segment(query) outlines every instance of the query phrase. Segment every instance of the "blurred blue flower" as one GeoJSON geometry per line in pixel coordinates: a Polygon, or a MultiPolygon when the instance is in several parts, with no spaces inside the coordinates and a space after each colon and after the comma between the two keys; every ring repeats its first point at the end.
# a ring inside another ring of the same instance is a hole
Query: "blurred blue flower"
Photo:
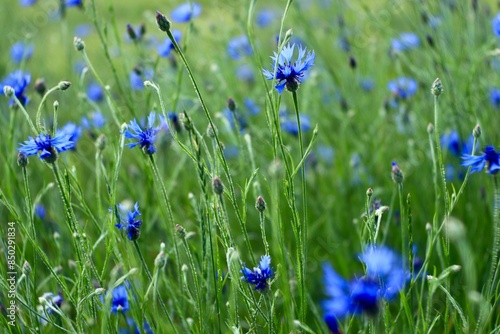
{"type": "Polygon", "coordinates": [[[41,133],[40,135],[34,138],[32,137],[27,137],[30,138],[18,147],[18,151],[28,156],[36,155],[41,152],[39,158],[46,161],[50,163],[55,162],[57,157],[57,153],[66,151],[72,148],[74,144],[70,139],[70,135],[64,132],[58,132],[55,137],[41,133]]]}
{"type": "Polygon", "coordinates": [[[346,37],[339,37],[337,41],[337,44],[340,48],[342,50],[345,52],[349,52],[351,50],[351,46],[350,43],[346,37]]]}
{"type": "Polygon", "coordinates": [[[415,34],[410,32],[405,32],[400,34],[397,38],[393,38],[391,41],[391,48],[396,51],[401,52],[408,50],[410,50],[416,48],[420,45],[420,41],[419,36],[415,34]]]}
{"type": "Polygon", "coordinates": [[[276,12],[273,10],[267,8],[263,8],[257,13],[256,18],[256,23],[259,27],[263,28],[268,26],[271,25],[276,16],[276,12]]]}
{"type": "Polygon", "coordinates": [[[148,117],[147,127],[144,131],[135,119],[131,121],[129,126],[125,133],[125,137],[129,139],[135,139],[138,141],[136,142],[126,144],[131,148],[132,148],[138,145],[142,148],[145,153],[150,155],[156,153],[156,147],[153,145],[160,127],[154,127],[156,116],[155,112],[151,112],[148,117]]]}
{"type": "Polygon", "coordinates": [[[374,314],[378,313],[380,300],[390,300],[399,293],[404,286],[407,278],[408,271],[404,269],[402,258],[387,247],[370,245],[365,250],[358,258],[365,264],[366,272],[365,276],[355,278],[349,282],[343,278],[327,263],[323,264],[325,291],[328,299],[324,300],[322,304],[324,311],[324,318],[330,330],[334,333],[340,333],[339,328],[339,321],[350,315],[358,315],[363,313],[374,314]]]}
{"type": "Polygon", "coordinates": [[[254,289],[262,292],[266,290],[269,286],[269,280],[274,277],[274,272],[270,266],[271,258],[268,254],[264,256],[262,256],[258,267],[253,268],[253,271],[245,267],[241,271],[242,275],[241,279],[250,284],[255,285],[254,289]]]}
{"type": "Polygon", "coordinates": [[[124,312],[130,309],[129,305],[127,289],[126,289],[125,285],[122,284],[113,289],[112,294],[112,298],[111,309],[112,313],[124,312]]]}
{"type": "Polygon", "coordinates": [[[141,24],[133,26],[131,24],[127,24],[126,27],[125,40],[128,42],[141,41],[146,31],[145,24],[141,24]]]}
{"type": "Polygon", "coordinates": [[[45,207],[41,204],[37,204],[35,207],[35,216],[39,218],[41,220],[45,220],[46,216],[46,211],[45,207]]]}
{"type": "MultiPolygon", "coordinates": [[[[0,82],[0,91],[3,95],[4,86],[9,86],[13,88],[15,95],[22,105],[26,105],[29,101],[29,98],[24,95],[24,91],[30,83],[31,79],[31,74],[24,72],[20,70],[15,70],[17,71],[12,72],[0,82]]],[[[9,100],[9,105],[15,105],[15,101],[13,98],[9,100]]]]}
{"type": "Polygon", "coordinates": [[[104,97],[104,93],[103,89],[99,84],[95,82],[92,82],[88,84],[87,89],[87,96],[91,101],[96,102],[100,102],[102,101],[104,97]]]}
{"type": "Polygon", "coordinates": [[[30,43],[22,42],[17,42],[12,45],[10,52],[11,59],[12,59],[14,63],[20,63],[24,60],[29,60],[31,57],[33,53],[34,49],[34,45],[30,43]]]}
{"type": "Polygon", "coordinates": [[[229,145],[224,147],[223,153],[226,158],[227,159],[231,159],[236,158],[239,154],[239,150],[237,146],[235,145],[229,145]]]}
{"type": "Polygon", "coordinates": [[[490,102],[494,109],[499,110],[500,108],[500,89],[496,88],[492,88],[490,91],[490,102]]]}
{"type": "Polygon", "coordinates": [[[500,13],[499,13],[493,18],[492,23],[492,28],[493,32],[496,37],[500,37],[500,13]]]}
{"type": "Polygon", "coordinates": [[[93,32],[93,26],[89,24],[80,24],[76,26],[75,27],[73,31],[74,36],[77,36],[81,38],[87,37],[89,35],[93,32]]]}
{"type": "Polygon", "coordinates": [[[175,8],[171,13],[171,18],[173,22],[178,23],[183,23],[188,22],[192,19],[198,17],[201,13],[202,6],[198,3],[192,2],[187,2],[175,8]]]}
{"type": "Polygon", "coordinates": [[[82,128],[71,122],[65,124],[62,128],[57,130],[56,136],[65,134],[69,135],[69,141],[73,142],[72,143],[72,146],[67,148],[72,150],[76,150],[76,145],[78,141],[82,134],[82,128]]]}
{"type": "Polygon", "coordinates": [[[139,206],[137,202],[134,205],[134,211],[128,210],[122,205],[118,203],[118,207],[122,213],[118,213],[120,219],[120,223],[114,224],[117,228],[127,233],[128,239],[133,241],[138,239],[140,235],[140,227],[142,224],[142,220],[136,220],[137,216],[141,215],[139,210],[139,206]]]}
{"type": "Polygon", "coordinates": [[[335,155],[335,151],[329,146],[325,145],[318,145],[316,151],[318,155],[326,164],[330,166],[333,164],[333,160],[335,155]]]}
{"type": "Polygon", "coordinates": [[[362,89],[366,92],[369,92],[373,90],[375,84],[373,79],[367,78],[365,79],[360,80],[360,85],[362,89]]]}
{"type": "Polygon", "coordinates": [[[388,89],[393,93],[395,97],[405,100],[412,96],[416,93],[418,87],[417,83],[414,79],[402,76],[396,79],[389,82],[388,85],[388,89]]]}
{"type": "MultiPolygon", "coordinates": [[[[149,324],[147,321],[144,321],[143,328],[144,332],[141,332],[140,328],[139,327],[135,322],[133,318],[127,317],[127,323],[129,327],[134,329],[133,333],[135,334],[139,334],[143,333],[148,334],[154,334],[154,333],[149,324]]],[[[126,329],[122,330],[120,329],[119,333],[122,334],[130,334],[130,331],[126,329]]]]}
{"type": "Polygon", "coordinates": [[[83,4],[82,0],[65,0],[65,6],[68,7],[78,6],[82,7],[83,5],[83,4]]]}
{"type": "MultiPolygon", "coordinates": [[[[163,42],[163,43],[157,46],[157,51],[159,56],[163,57],[167,57],[171,52],[173,49],[174,51],[174,46],[170,38],[166,38],[163,42]]],[[[172,35],[173,35],[176,42],[179,43],[180,40],[182,36],[182,32],[180,30],[174,29],[172,31],[172,35]]]]}
{"type": "Polygon", "coordinates": [[[150,80],[152,79],[154,75],[154,71],[153,69],[148,67],[149,68],[141,69],[140,67],[136,67],[130,72],[129,77],[129,79],[131,87],[131,89],[135,91],[144,89],[144,81],[146,80],[150,80]]]}
{"type": "Polygon", "coordinates": [[[253,50],[251,45],[246,35],[240,35],[242,36],[235,37],[229,40],[227,48],[227,52],[230,57],[235,60],[241,59],[246,56],[249,56],[253,54],[253,50]]]}
{"type": "Polygon", "coordinates": [[[299,45],[298,48],[298,53],[297,60],[292,63],[292,58],[296,45],[296,44],[288,45],[283,47],[281,54],[278,56],[276,52],[271,57],[273,61],[270,71],[266,69],[262,71],[267,80],[272,80],[276,79],[276,88],[281,95],[285,87],[290,91],[296,91],[299,87],[300,84],[304,79],[306,72],[314,63],[315,59],[315,55],[314,51],[309,51],[306,56],[306,49],[299,45]],[[276,68],[276,78],[274,75],[275,66],[276,68]]]}
{"type": "Polygon", "coordinates": [[[81,120],[81,126],[85,129],[89,129],[94,128],[98,129],[103,127],[104,126],[106,121],[102,114],[98,111],[94,111],[94,112],[89,113],[90,120],[86,117],[88,116],[83,116],[81,120]]]}
{"type": "Polygon", "coordinates": [[[459,135],[457,131],[453,130],[446,134],[442,134],[440,140],[441,146],[447,148],[448,151],[454,155],[458,157],[461,153],[461,143],[459,135]]]}
{"type": "Polygon", "coordinates": [[[260,107],[256,105],[256,104],[252,99],[247,97],[247,98],[244,99],[244,104],[247,109],[250,113],[250,114],[254,116],[259,114],[261,109],[260,107]]]}
{"type": "Polygon", "coordinates": [[[496,152],[493,146],[486,146],[485,151],[482,155],[478,156],[467,154],[462,155],[462,166],[471,167],[471,172],[481,172],[486,166],[488,174],[496,174],[500,169],[500,153],[496,152]]]}
{"type": "Polygon", "coordinates": [[[63,302],[64,302],[64,299],[60,293],[59,292],[56,296],[53,292],[48,292],[43,294],[41,298],[43,298],[47,303],[45,307],[45,310],[46,314],[51,314],[54,312],[52,308],[56,308],[57,309],[61,307],[63,302]]]}
{"type": "MultiPolygon", "coordinates": [[[[282,115],[281,118],[281,127],[283,131],[298,137],[298,126],[297,122],[296,117],[295,115],[282,115]]],[[[299,116],[301,128],[302,132],[306,132],[310,130],[311,128],[310,118],[308,115],[300,114],[299,116]]]]}
{"type": "Polygon", "coordinates": [[[253,83],[255,80],[253,69],[249,64],[242,64],[236,68],[236,74],[237,78],[248,83],[253,83]]]}
{"type": "Polygon", "coordinates": [[[20,5],[26,7],[34,5],[37,1],[38,0],[19,0],[20,5]]]}
{"type": "Polygon", "coordinates": [[[237,111],[233,112],[230,110],[226,108],[227,109],[224,109],[222,113],[227,120],[232,130],[236,127],[236,121],[237,119],[239,125],[239,129],[241,132],[245,130],[248,126],[248,123],[244,117],[238,112],[237,111]],[[235,117],[236,115],[236,119],[235,121],[235,117]]]}
{"type": "Polygon", "coordinates": [[[76,61],[73,65],[73,70],[74,70],[76,74],[81,75],[82,71],[87,67],[86,63],[83,61],[76,61]]]}

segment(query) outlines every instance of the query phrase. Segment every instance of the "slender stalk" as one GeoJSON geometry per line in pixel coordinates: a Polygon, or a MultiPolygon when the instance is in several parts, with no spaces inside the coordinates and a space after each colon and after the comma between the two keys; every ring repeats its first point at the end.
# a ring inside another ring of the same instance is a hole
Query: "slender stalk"
{"type": "MultiPolygon", "coordinates": [[[[42,98],[42,99],[37,110],[36,116],[35,120],[38,131],[34,131],[38,133],[44,131],[44,129],[41,123],[41,115],[43,106],[48,96],[52,93],[60,89],[58,84],[57,86],[53,87],[46,92],[42,98]]],[[[33,127],[33,126],[29,120],[31,126],[33,127]]]]}
{"type": "Polygon", "coordinates": [[[487,285],[488,295],[489,298],[494,297],[494,292],[496,287],[495,280],[497,275],[498,259],[498,255],[500,248],[500,192],[497,175],[493,175],[494,187],[494,205],[493,228],[492,261],[487,285]]]}

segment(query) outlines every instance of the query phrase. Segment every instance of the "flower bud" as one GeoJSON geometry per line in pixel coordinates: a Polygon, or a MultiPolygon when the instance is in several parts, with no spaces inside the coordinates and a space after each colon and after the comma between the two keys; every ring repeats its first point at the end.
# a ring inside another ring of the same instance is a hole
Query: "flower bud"
{"type": "Polygon", "coordinates": [[[227,102],[227,106],[228,108],[231,112],[235,112],[236,110],[236,105],[235,101],[231,98],[228,98],[227,102]]]}
{"type": "Polygon", "coordinates": [[[21,153],[18,154],[17,161],[18,166],[23,167],[23,168],[27,166],[29,161],[27,156],[23,153],[19,152],[21,153]]]}
{"type": "Polygon", "coordinates": [[[95,147],[96,145],[97,150],[102,152],[106,146],[107,138],[104,134],[100,134],[102,135],[99,135],[95,142],[95,147]]]}
{"type": "Polygon", "coordinates": [[[168,19],[163,14],[158,11],[156,11],[156,18],[157,24],[160,30],[166,32],[168,32],[170,29],[171,24],[170,23],[168,19]]]}
{"type": "Polygon", "coordinates": [[[432,85],[431,89],[431,93],[435,96],[437,96],[441,95],[443,91],[443,87],[441,82],[439,78],[436,78],[432,85]]]}
{"type": "Polygon", "coordinates": [[[42,98],[45,93],[47,88],[46,87],[45,80],[42,78],[36,79],[34,87],[36,92],[41,96],[42,96],[42,98]]]}
{"type": "Polygon", "coordinates": [[[366,192],[367,197],[371,198],[373,194],[373,190],[372,188],[368,188],[366,192]]]}
{"type": "Polygon", "coordinates": [[[22,272],[25,276],[29,276],[31,274],[32,270],[32,269],[28,261],[25,261],[22,268],[22,272]]]}
{"type": "Polygon", "coordinates": [[[266,203],[263,198],[262,196],[258,196],[255,206],[258,211],[262,213],[266,208],[266,203]]]}
{"type": "Polygon", "coordinates": [[[177,235],[180,237],[178,238],[185,239],[186,235],[186,231],[184,227],[178,224],[176,224],[175,228],[176,228],[177,235]]]}
{"type": "Polygon", "coordinates": [[[427,127],[427,130],[428,134],[433,134],[435,129],[433,124],[431,123],[429,123],[427,127]]]}
{"type": "Polygon", "coordinates": [[[400,184],[403,182],[404,178],[404,176],[401,170],[395,161],[393,162],[392,163],[392,170],[391,175],[392,173],[392,179],[395,183],[400,184]]]}
{"type": "Polygon", "coordinates": [[[71,82],[67,81],[60,81],[58,85],[58,89],[62,90],[63,91],[67,90],[71,85],[71,82]]]}
{"type": "Polygon", "coordinates": [[[4,95],[8,97],[12,97],[15,93],[14,89],[11,86],[5,85],[3,89],[3,91],[4,95]]]}
{"type": "Polygon", "coordinates": [[[130,24],[127,24],[126,26],[126,30],[129,37],[132,41],[136,41],[137,40],[137,36],[133,28],[130,24]]]}
{"type": "Polygon", "coordinates": [[[77,51],[81,51],[84,50],[85,46],[85,44],[82,40],[81,38],[75,36],[74,39],[74,44],[75,48],[77,51]]]}
{"type": "Polygon", "coordinates": [[[481,128],[479,124],[477,124],[474,128],[472,133],[474,138],[478,139],[481,135],[482,131],[481,132],[481,128]]]}
{"type": "Polygon", "coordinates": [[[220,195],[223,193],[224,189],[224,187],[221,180],[217,177],[214,177],[212,187],[213,185],[213,190],[215,194],[220,195]]]}

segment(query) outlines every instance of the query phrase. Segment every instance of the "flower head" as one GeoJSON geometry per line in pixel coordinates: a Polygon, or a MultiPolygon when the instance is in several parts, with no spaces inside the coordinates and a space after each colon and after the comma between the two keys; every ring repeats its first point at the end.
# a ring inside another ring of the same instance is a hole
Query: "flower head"
{"type": "Polygon", "coordinates": [[[72,150],[76,149],[76,144],[81,136],[82,134],[82,128],[71,122],[65,124],[61,129],[57,130],[56,137],[58,133],[60,135],[66,134],[69,135],[69,139],[72,143],[72,146],[68,148],[72,150]]]}
{"type": "Polygon", "coordinates": [[[273,62],[271,70],[264,69],[263,73],[267,80],[272,80],[276,79],[277,83],[275,87],[281,95],[285,87],[290,91],[296,91],[304,79],[306,72],[314,63],[315,59],[315,55],[314,51],[309,51],[306,56],[306,49],[299,45],[298,48],[298,53],[297,60],[292,63],[292,56],[293,56],[296,44],[288,45],[283,47],[281,54],[278,56],[275,52],[273,57],[272,55],[273,62]],[[274,75],[274,70],[276,66],[276,78],[274,75]]]}
{"type": "Polygon", "coordinates": [[[50,163],[54,163],[57,158],[57,153],[63,152],[69,149],[73,148],[74,144],[70,139],[71,135],[65,132],[58,132],[55,137],[41,133],[40,135],[34,138],[32,137],[28,137],[29,139],[19,146],[18,151],[28,156],[36,155],[37,153],[41,152],[40,159],[44,160],[50,163]]]}
{"type": "Polygon", "coordinates": [[[88,84],[87,89],[87,95],[88,99],[94,102],[98,102],[102,101],[104,97],[104,93],[103,89],[100,85],[95,82],[92,82],[88,84]]]}
{"type": "MultiPolygon", "coordinates": [[[[0,82],[0,93],[3,92],[5,86],[9,86],[13,88],[15,95],[22,105],[26,105],[28,103],[29,99],[24,95],[24,91],[29,84],[31,80],[31,73],[26,73],[20,70],[15,70],[17,71],[12,72],[0,82]]],[[[8,104],[12,106],[15,104],[15,99],[11,99],[8,104]]]]}
{"type": "Polygon", "coordinates": [[[82,0],[65,0],[65,6],[67,7],[71,7],[75,6],[82,7],[83,5],[83,4],[82,0]]]}
{"type": "Polygon", "coordinates": [[[395,51],[400,52],[413,49],[418,47],[420,45],[420,41],[419,36],[415,34],[410,32],[403,32],[405,33],[401,33],[398,37],[391,40],[391,49],[395,51]]]}
{"type": "Polygon", "coordinates": [[[154,75],[154,71],[153,69],[148,67],[143,69],[140,67],[136,67],[129,73],[129,78],[131,89],[135,91],[144,89],[144,81],[152,79],[154,75]]]}
{"type": "Polygon", "coordinates": [[[258,267],[253,268],[253,271],[245,267],[240,272],[244,275],[240,278],[250,284],[255,285],[254,289],[260,291],[264,291],[270,286],[268,281],[274,277],[274,272],[270,266],[271,258],[269,255],[264,255],[261,259],[258,267]]]}
{"type": "Polygon", "coordinates": [[[34,49],[34,45],[24,42],[16,42],[11,48],[10,53],[11,59],[12,59],[14,63],[19,63],[24,60],[29,60],[31,57],[33,53],[34,49]]]}
{"type": "Polygon", "coordinates": [[[492,30],[494,34],[496,37],[500,37],[500,13],[499,13],[493,18],[492,23],[492,30]]]}
{"type": "Polygon", "coordinates": [[[478,156],[467,154],[463,154],[461,158],[463,160],[461,164],[463,166],[471,167],[471,172],[480,172],[486,167],[489,174],[496,174],[500,169],[500,153],[496,152],[493,146],[486,146],[485,151],[482,155],[478,156]]]}
{"type": "Polygon", "coordinates": [[[245,56],[249,56],[253,54],[253,50],[247,36],[246,35],[242,35],[237,37],[232,38],[228,43],[227,50],[228,55],[234,60],[239,60],[245,56]]]}
{"type": "Polygon", "coordinates": [[[114,288],[112,292],[112,297],[111,310],[114,314],[120,311],[123,312],[127,311],[130,307],[129,306],[127,289],[124,285],[120,285],[115,288],[114,288]]]}
{"type": "Polygon", "coordinates": [[[139,210],[139,206],[137,201],[134,206],[134,211],[128,210],[120,204],[118,206],[122,214],[118,213],[120,218],[120,223],[114,224],[117,228],[126,232],[129,239],[133,241],[138,239],[140,235],[140,227],[142,224],[142,220],[136,220],[137,216],[141,215],[139,210]]]}
{"type": "Polygon", "coordinates": [[[173,22],[179,23],[183,23],[188,22],[193,18],[194,18],[198,17],[201,13],[201,6],[199,3],[191,2],[187,2],[183,4],[182,4],[174,9],[171,13],[171,17],[173,22]]]}
{"type": "Polygon", "coordinates": [[[496,88],[492,88],[490,91],[490,102],[491,104],[495,110],[499,110],[500,108],[500,89],[496,88]]]}
{"type": "MultiPolygon", "coordinates": [[[[297,120],[295,115],[289,115],[282,113],[280,121],[282,130],[294,136],[298,136],[299,130],[297,120]]],[[[302,132],[308,132],[311,128],[311,123],[309,115],[300,114],[299,116],[300,124],[302,132]]]]}
{"type": "Polygon", "coordinates": [[[154,142],[157,134],[161,127],[153,127],[157,115],[153,112],[151,112],[148,117],[148,121],[146,129],[142,129],[135,119],[130,122],[129,128],[125,132],[125,137],[131,139],[135,139],[138,141],[136,142],[126,144],[131,148],[132,148],[138,145],[143,149],[145,153],[150,155],[156,153],[156,147],[154,146],[154,142]]]}
{"type": "Polygon", "coordinates": [[[393,80],[388,83],[388,89],[394,94],[396,98],[401,98],[399,99],[405,100],[412,96],[416,93],[418,87],[416,82],[414,79],[406,77],[398,77],[397,79],[393,80]]]}

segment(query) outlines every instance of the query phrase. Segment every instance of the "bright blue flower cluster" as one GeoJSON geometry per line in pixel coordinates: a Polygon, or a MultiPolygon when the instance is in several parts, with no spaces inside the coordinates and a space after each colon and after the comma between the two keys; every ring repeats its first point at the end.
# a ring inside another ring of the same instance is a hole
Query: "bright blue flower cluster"
{"type": "Polygon", "coordinates": [[[471,167],[471,172],[480,172],[486,168],[489,174],[496,174],[500,169],[500,153],[495,151],[494,146],[486,146],[485,151],[482,155],[478,156],[467,154],[462,155],[462,166],[471,167]]]}
{"type": "Polygon", "coordinates": [[[275,52],[271,59],[274,59],[270,70],[264,69],[263,73],[267,80],[272,80],[276,79],[277,83],[275,87],[281,95],[285,87],[292,92],[296,91],[299,87],[300,83],[304,80],[306,72],[314,63],[315,59],[315,55],[314,51],[309,51],[306,56],[306,49],[299,45],[298,48],[298,54],[296,62],[292,62],[292,58],[295,50],[296,44],[288,45],[284,46],[279,56],[275,52]],[[274,75],[275,66],[276,68],[276,78],[274,75]]]}
{"type": "Polygon", "coordinates": [[[34,138],[28,136],[29,140],[24,142],[18,149],[19,152],[27,156],[37,155],[41,151],[40,159],[44,160],[50,163],[54,162],[57,158],[57,153],[66,151],[74,147],[74,143],[70,139],[71,135],[62,131],[57,133],[55,137],[53,137],[50,135],[41,133],[40,135],[34,138]]]}
{"type": "Polygon", "coordinates": [[[366,274],[361,277],[357,277],[348,282],[338,274],[335,271],[330,264],[326,263],[323,266],[325,287],[328,298],[322,303],[324,311],[324,318],[330,330],[334,333],[340,333],[339,328],[339,322],[351,315],[358,315],[363,313],[370,314],[376,314],[379,309],[379,304],[382,299],[390,301],[403,289],[408,278],[408,271],[404,269],[403,260],[400,256],[388,248],[383,246],[377,246],[371,245],[359,256],[359,260],[364,263],[366,270],[366,274]]]}
{"type": "Polygon", "coordinates": [[[248,268],[244,267],[241,271],[242,275],[241,279],[250,284],[255,285],[254,289],[262,292],[266,290],[269,286],[269,282],[274,276],[274,272],[270,265],[271,259],[270,255],[266,255],[261,258],[258,267],[253,268],[253,271],[248,268]]]}
{"type": "Polygon", "coordinates": [[[131,139],[135,139],[138,141],[136,142],[126,144],[131,148],[132,148],[138,145],[142,148],[145,153],[150,155],[156,153],[156,147],[154,146],[154,142],[157,134],[161,127],[154,127],[156,116],[155,112],[151,112],[148,117],[148,121],[146,129],[142,129],[135,119],[131,121],[129,127],[125,132],[125,137],[131,139]]]}
{"type": "Polygon", "coordinates": [[[137,201],[134,206],[134,210],[133,211],[125,209],[121,204],[117,205],[121,212],[121,215],[119,212],[120,223],[114,224],[117,228],[126,232],[129,240],[133,241],[138,239],[140,235],[140,228],[142,224],[142,220],[136,220],[137,216],[141,215],[137,201]]]}

